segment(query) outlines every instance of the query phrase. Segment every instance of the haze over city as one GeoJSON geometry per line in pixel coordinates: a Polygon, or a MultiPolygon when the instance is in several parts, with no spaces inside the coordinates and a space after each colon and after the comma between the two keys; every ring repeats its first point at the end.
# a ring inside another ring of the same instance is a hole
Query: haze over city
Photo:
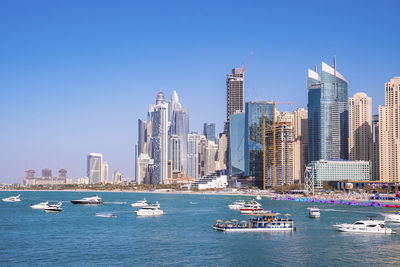
{"type": "Polygon", "coordinates": [[[190,111],[190,130],[201,132],[203,123],[209,121],[217,123],[217,133],[222,131],[225,118],[225,106],[226,92],[225,75],[246,62],[250,52],[255,51],[246,69],[245,100],[257,100],[251,88],[256,88],[261,99],[296,102],[294,106],[277,106],[280,111],[293,110],[298,107],[307,108],[307,68],[321,67],[321,61],[331,64],[336,54],[338,70],[349,80],[349,97],[360,90],[372,97],[374,115],[378,113],[378,105],[384,105],[384,83],[399,75],[398,1],[392,1],[376,4],[372,1],[337,1],[328,8],[320,5],[320,1],[299,2],[289,1],[270,3],[259,1],[246,5],[238,1],[206,1],[194,3],[183,1],[148,3],[91,1],[69,3],[49,1],[11,1],[0,3],[0,33],[3,40],[0,44],[0,119],[1,123],[0,156],[0,182],[22,182],[25,169],[67,169],[69,177],[81,177],[86,175],[86,155],[91,152],[99,152],[110,165],[110,171],[119,170],[127,177],[134,177],[134,146],[137,140],[137,119],[145,119],[149,104],[154,102],[157,93],[161,88],[168,98],[175,89],[183,105],[190,111]]]}

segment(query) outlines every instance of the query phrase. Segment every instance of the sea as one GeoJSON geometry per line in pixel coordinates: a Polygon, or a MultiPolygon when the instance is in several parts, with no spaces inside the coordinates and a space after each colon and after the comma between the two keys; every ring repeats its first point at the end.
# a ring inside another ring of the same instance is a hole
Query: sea
{"type": "Polygon", "coordinates": [[[391,208],[364,207],[333,204],[316,204],[321,210],[321,219],[309,219],[307,207],[311,204],[297,202],[272,200],[265,198],[259,201],[265,209],[291,215],[297,230],[293,232],[229,233],[213,231],[212,226],[216,220],[248,220],[249,216],[228,208],[228,204],[240,199],[248,201],[252,197],[238,196],[159,193],[104,192],[26,191],[17,192],[1,191],[0,198],[4,198],[20,192],[22,201],[13,203],[0,202],[0,266],[368,266],[400,266],[400,225],[390,225],[398,234],[387,235],[381,234],[362,234],[338,232],[332,225],[338,223],[352,223],[370,216],[382,219],[384,215],[390,213],[391,208]],[[145,198],[150,202],[158,201],[166,214],[156,217],[137,217],[130,204],[145,198]],[[63,202],[63,213],[46,213],[42,210],[33,210],[29,206],[44,201],[63,202]],[[94,195],[98,194],[105,201],[105,205],[95,206],[74,205],[68,201],[94,195]],[[114,213],[116,218],[97,217],[95,213],[114,213]]]}

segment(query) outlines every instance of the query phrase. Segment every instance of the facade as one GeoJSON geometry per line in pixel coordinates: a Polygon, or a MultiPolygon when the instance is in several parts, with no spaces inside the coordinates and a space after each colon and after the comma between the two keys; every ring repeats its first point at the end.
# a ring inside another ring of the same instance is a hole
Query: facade
{"type": "Polygon", "coordinates": [[[135,174],[137,184],[143,184],[145,181],[146,174],[147,172],[147,168],[150,162],[150,158],[148,154],[143,153],[141,154],[140,154],[137,160],[136,169],[136,176],[135,174]]]}
{"type": "Polygon", "coordinates": [[[220,137],[218,143],[218,165],[217,170],[223,170],[227,169],[227,158],[228,144],[227,135],[223,133],[220,137]]]}
{"type": "Polygon", "coordinates": [[[216,170],[217,157],[218,149],[218,145],[216,145],[214,141],[210,140],[207,140],[207,144],[204,149],[204,163],[205,175],[208,175],[214,173],[216,170]]]}
{"type": "Polygon", "coordinates": [[[348,81],[336,69],[336,62],[333,68],[322,61],[322,70],[320,74],[312,70],[308,70],[307,84],[308,90],[308,161],[314,161],[322,159],[328,160],[335,159],[348,159],[348,81]]]}
{"type": "Polygon", "coordinates": [[[46,169],[42,169],[42,176],[40,176],[44,179],[48,179],[52,177],[52,170],[48,168],[44,168],[46,169]]]}
{"type": "Polygon", "coordinates": [[[371,150],[371,161],[372,175],[371,179],[374,180],[380,180],[379,167],[379,125],[378,127],[379,121],[379,115],[373,115],[372,122],[372,142],[370,152],[371,150]]]}
{"type": "Polygon", "coordinates": [[[303,183],[305,168],[308,162],[308,111],[302,108],[297,108],[293,113],[294,142],[293,144],[294,154],[294,160],[293,164],[294,172],[294,183],[303,183]]]}
{"type": "Polygon", "coordinates": [[[35,170],[31,169],[26,171],[25,172],[25,178],[28,179],[34,179],[35,177],[35,170]]]}
{"type": "Polygon", "coordinates": [[[216,172],[218,173],[213,173],[205,176],[197,180],[191,184],[191,189],[205,190],[208,189],[222,189],[227,187],[228,183],[227,175],[222,173],[216,172]]]}
{"type": "Polygon", "coordinates": [[[146,145],[147,143],[147,123],[144,121],[140,119],[138,121],[138,150],[137,154],[139,155],[142,153],[146,153],[147,149],[146,145]]]}
{"type": "Polygon", "coordinates": [[[89,184],[99,184],[101,183],[102,163],[102,154],[98,153],[90,153],[87,157],[87,176],[89,179],[89,184]]]}
{"type": "Polygon", "coordinates": [[[195,134],[190,134],[188,135],[187,160],[187,177],[198,179],[198,148],[197,135],[195,134]]]}
{"type": "Polygon", "coordinates": [[[200,134],[197,134],[198,153],[198,177],[202,177],[204,176],[206,171],[205,162],[205,149],[207,145],[207,140],[204,135],[200,134]]]}
{"type": "Polygon", "coordinates": [[[352,98],[349,98],[349,159],[354,160],[371,161],[371,155],[370,151],[372,142],[372,99],[364,93],[360,92],[355,94],[352,98]]]}
{"type": "Polygon", "coordinates": [[[246,130],[245,119],[245,113],[237,113],[231,115],[230,119],[229,148],[229,172],[231,176],[241,177],[245,175],[245,162],[246,164],[245,155],[245,134],[246,130]]]}
{"type": "Polygon", "coordinates": [[[244,111],[244,69],[240,68],[233,68],[231,74],[226,75],[226,104],[227,110],[226,114],[227,118],[225,128],[225,132],[227,133],[229,129],[230,116],[235,113],[244,111]]]}
{"type": "Polygon", "coordinates": [[[108,163],[104,161],[102,164],[102,174],[101,172],[102,177],[101,182],[102,184],[106,184],[108,183],[109,175],[109,168],[108,163]]]}
{"type": "Polygon", "coordinates": [[[211,140],[215,142],[216,143],[215,125],[215,123],[207,122],[208,123],[204,123],[203,128],[203,135],[209,140],[211,140]]]}
{"type": "Polygon", "coordinates": [[[67,170],[63,169],[60,169],[58,172],[58,178],[61,179],[67,179],[67,170]]]}
{"type": "Polygon", "coordinates": [[[342,161],[344,160],[332,161],[321,160],[317,161],[314,161],[308,164],[308,169],[310,169],[310,174],[314,180],[314,188],[322,188],[325,181],[343,181],[347,180],[368,181],[370,180],[370,163],[367,161],[342,161]]]}
{"type": "MultiPolygon", "coordinates": [[[[182,170],[181,155],[182,148],[181,147],[181,137],[177,135],[172,135],[169,137],[168,144],[168,158],[172,163],[172,167],[171,171],[174,172],[179,172],[182,170]]],[[[173,176],[169,176],[170,179],[173,176]]]]}
{"type": "Polygon", "coordinates": [[[387,183],[394,183],[398,184],[400,181],[400,111],[400,105],[398,100],[400,96],[400,77],[395,77],[385,84],[385,106],[379,106],[379,120],[378,124],[379,132],[379,165],[380,181],[387,183]]]}

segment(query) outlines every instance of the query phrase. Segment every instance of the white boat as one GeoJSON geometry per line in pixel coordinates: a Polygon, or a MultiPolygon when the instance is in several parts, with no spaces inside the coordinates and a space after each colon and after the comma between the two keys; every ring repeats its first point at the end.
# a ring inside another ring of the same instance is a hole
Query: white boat
{"type": "Polygon", "coordinates": [[[262,199],[260,195],[257,195],[256,198],[256,200],[261,200],[262,199]]]}
{"type": "Polygon", "coordinates": [[[320,212],[319,208],[314,206],[314,207],[311,208],[311,207],[308,208],[309,212],[309,217],[312,218],[320,218],[320,212]]]}
{"type": "Polygon", "coordinates": [[[156,216],[161,215],[163,214],[163,210],[161,210],[159,206],[145,206],[147,207],[142,207],[142,208],[136,211],[135,212],[137,216],[156,216]]]}
{"type": "Polygon", "coordinates": [[[240,212],[243,214],[250,214],[265,213],[265,212],[262,207],[261,204],[256,201],[252,200],[244,205],[244,207],[240,208],[240,212]]]}
{"type": "Polygon", "coordinates": [[[400,223],[400,212],[398,211],[393,214],[388,214],[390,215],[385,216],[385,222],[398,223],[400,223]]]}
{"type": "Polygon", "coordinates": [[[92,205],[99,205],[104,204],[104,203],[100,197],[96,195],[95,196],[89,197],[84,198],[79,200],[71,200],[70,202],[74,204],[92,205]]]}
{"type": "Polygon", "coordinates": [[[254,217],[256,218],[250,218],[249,222],[244,221],[238,222],[237,220],[227,221],[224,223],[220,220],[213,225],[213,229],[218,231],[233,232],[264,232],[287,231],[295,231],[296,229],[292,220],[288,218],[289,214],[288,214],[286,219],[281,219],[277,217],[280,213],[270,213],[263,216],[254,217]]]}
{"type": "Polygon", "coordinates": [[[111,213],[96,213],[95,216],[98,217],[112,218],[116,218],[117,216],[115,214],[111,213]]]}
{"type": "Polygon", "coordinates": [[[20,194],[19,194],[15,196],[11,196],[7,198],[3,198],[2,201],[7,202],[17,202],[21,201],[20,196],[20,194]]]}
{"type": "Polygon", "coordinates": [[[42,202],[37,204],[32,204],[29,206],[33,209],[44,209],[48,207],[48,203],[49,203],[47,200],[46,202],[42,202]]]}
{"type": "Polygon", "coordinates": [[[381,220],[377,220],[369,219],[370,220],[360,221],[356,221],[356,222],[352,224],[348,224],[346,223],[342,224],[334,225],[339,231],[344,232],[365,233],[387,234],[394,234],[395,232],[390,228],[386,227],[385,222],[381,220]]]}
{"type": "Polygon", "coordinates": [[[135,203],[132,203],[131,206],[134,207],[144,207],[148,205],[146,199],[142,199],[144,200],[140,200],[135,203]]]}
{"type": "Polygon", "coordinates": [[[64,210],[61,208],[62,202],[58,202],[57,204],[51,205],[50,205],[46,208],[43,210],[47,213],[56,213],[61,212],[64,210]]]}
{"type": "Polygon", "coordinates": [[[244,207],[245,203],[246,204],[244,200],[238,200],[236,201],[235,201],[231,204],[228,205],[229,209],[236,210],[238,210],[244,207]]]}

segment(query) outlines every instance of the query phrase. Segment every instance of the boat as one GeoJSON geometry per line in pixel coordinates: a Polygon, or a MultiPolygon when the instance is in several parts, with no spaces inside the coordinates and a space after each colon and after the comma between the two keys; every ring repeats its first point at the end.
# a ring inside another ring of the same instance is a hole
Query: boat
{"type": "Polygon", "coordinates": [[[95,216],[98,217],[112,218],[116,218],[117,216],[115,214],[111,213],[96,213],[95,216]]]}
{"type": "Polygon", "coordinates": [[[162,215],[164,213],[163,210],[161,210],[159,206],[156,206],[152,205],[154,206],[149,206],[143,207],[135,212],[137,216],[155,216],[162,215]]]}
{"type": "Polygon", "coordinates": [[[264,232],[287,231],[295,231],[296,229],[293,222],[289,217],[289,214],[285,215],[287,219],[282,219],[277,217],[280,213],[266,213],[261,216],[257,216],[250,219],[249,222],[245,221],[239,221],[234,219],[230,221],[225,221],[219,220],[213,225],[213,229],[217,231],[232,232],[264,232]]]}
{"type": "Polygon", "coordinates": [[[189,203],[193,205],[195,205],[199,203],[195,202],[190,201],[189,203]]]}
{"type": "Polygon", "coordinates": [[[99,205],[104,204],[104,203],[100,197],[96,195],[95,196],[89,197],[84,198],[79,200],[71,200],[71,203],[75,204],[92,205],[99,205]]]}
{"type": "Polygon", "coordinates": [[[15,196],[11,196],[7,198],[3,198],[2,201],[7,202],[17,202],[21,201],[20,196],[20,194],[19,194],[15,196]]]}
{"type": "Polygon", "coordinates": [[[312,218],[320,218],[320,211],[318,207],[317,208],[316,206],[307,208],[309,211],[309,217],[312,218]]]}
{"type": "Polygon", "coordinates": [[[132,207],[143,207],[148,205],[146,200],[145,198],[142,200],[140,200],[136,202],[131,204],[132,207]]]}
{"type": "Polygon", "coordinates": [[[229,209],[236,210],[238,210],[244,207],[246,203],[245,202],[244,200],[238,200],[236,201],[235,201],[231,204],[228,205],[229,209]]]}
{"type": "Polygon", "coordinates": [[[240,212],[243,214],[248,214],[261,213],[265,213],[265,212],[260,204],[256,201],[252,200],[244,205],[244,207],[240,208],[240,212]]]}
{"type": "Polygon", "coordinates": [[[372,219],[367,219],[369,220],[359,221],[354,222],[356,223],[350,224],[347,223],[334,225],[339,231],[343,232],[364,233],[386,234],[394,234],[395,232],[390,228],[385,226],[385,221],[372,219]]]}
{"type": "Polygon", "coordinates": [[[57,204],[51,205],[50,205],[46,208],[43,210],[47,213],[56,213],[61,212],[64,210],[61,208],[62,202],[58,202],[57,204]]]}
{"type": "Polygon", "coordinates": [[[396,211],[394,214],[390,214],[386,216],[385,217],[384,221],[387,222],[396,223],[400,223],[400,211],[396,211]]]}
{"type": "Polygon", "coordinates": [[[50,202],[47,201],[45,202],[41,202],[37,204],[32,204],[29,206],[33,209],[44,209],[48,207],[48,203],[50,202]]]}
{"type": "Polygon", "coordinates": [[[256,198],[256,200],[261,200],[262,199],[260,195],[257,195],[256,198]]]}

